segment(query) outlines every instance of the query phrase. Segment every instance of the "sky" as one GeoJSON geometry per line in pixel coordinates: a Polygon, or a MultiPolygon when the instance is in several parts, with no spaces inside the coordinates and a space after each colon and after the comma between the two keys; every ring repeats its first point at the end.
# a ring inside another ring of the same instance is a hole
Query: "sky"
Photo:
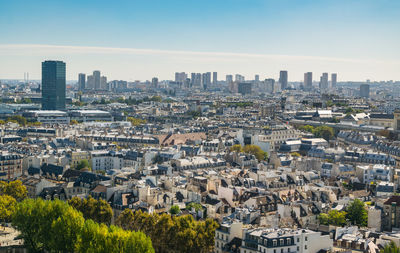
{"type": "Polygon", "coordinates": [[[152,76],[161,79],[174,79],[174,72],[218,72],[219,79],[224,79],[226,74],[241,74],[251,81],[256,73],[262,78],[278,78],[280,70],[288,70],[290,81],[302,81],[306,72],[313,71],[313,79],[318,80],[322,72],[338,73],[338,81],[400,80],[400,1],[396,0],[169,0],[113,0],[58,0],[12,1],[0,0],[0,79],[23,79],[25,72],[29,72],[30,79],[41,79],[41,62],[45,60],[64,60],[67,65],[67,79],[76,80],[79,73],[90,73],[94,70],[99,70],[111,80],[120,79],[131,81],[136,80],[151,80],[152,76]]]}

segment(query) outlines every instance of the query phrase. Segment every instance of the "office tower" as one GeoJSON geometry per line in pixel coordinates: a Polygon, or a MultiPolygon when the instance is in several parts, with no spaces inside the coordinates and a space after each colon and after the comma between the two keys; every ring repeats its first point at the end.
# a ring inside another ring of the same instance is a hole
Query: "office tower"
{"type": "Polygon", "coordinates": [[[175,82],[183,83],[186,80],[187,76],[185,72],[176,72],[175,75],[175,82]]]}
{"type": "Polygon", "coordinates": [[[218,81],[217,78],[217,72],[213,72],[213,83],[212,81],[213,85],[216,85],[218,81]]]}
{"type": "Polygon", "coordinates": [[[78,76],[78,89],[81,91],[85,90],[86,86],[86,75],[84,73],[80,73],[78,76]]]}
{"type": "Polygon", "coordinates": [[[275,92],[275,80],[270,78],[268,79],[266,79],[265,82],[266,90],[267,92],[272,94],[273,93],[275,92]]]}
{"type": "Polygon", "coordinates": [[[201,73],[196,73],[195,78],[195,85],[196,87],[200,87],[201,85],[202,80],[202,76],[201,73]]]}
{"type": "Polygon", "coordinates": [[[288,72],[283,70],[281,72],[280,70],[280,75],[279,82],[281,86],[281,90],[283,90],[287,89],[288,85],[288,72]]]}
{"type": "Polygon", "coordinates": [[[233,75],[226,75],[226,83],[229,84],[233,82],[233,75]]]}
{"type": "Polygon", "coordinates": [[[238,83],[238,93],[242,94],[243,95],[247,95],[252,93],[252,84],[250,83],[238,83]]]}
{"type": "Polygon", "coordinates": [[[100,89],[103,90],[107,90],[107,77],[103,76],[101,76],[100,81],[100,89]]]}
{"type": "Polygon", "coordinates": [[[312,90],[312,72],[308,72],[304,74],[304,89],[309,91],[312,90]]]}
{"type": "Polygon", "coordinates": [[[327,91],[329,87],[328,86],[329,82],[328,84],[328,73],[323,73],[321,77],[320,78],[320,82],[319,87],[320,85],[320,90],[321,92],[325,92],[327,91]]]}
{"type": "Polygon", "coordinates": [[[153,77],[152,79],[152,83],[151,84],[152,88],[158,88],[158,78],[157,77],[153,77]]]}
{"type": "Polygon", "coordinates": [[[337,73],[332,73],[331,76],[331,88],[334,89],[336,88],[337,80],[337,73]]]}
{"type": "Polygon", "coordinates": [[[91,75],[87,76],[87,78],[86,89],[93,90],[95,86],[94,85],[94,76],[92,75],[91,75]]]}
{"type": "Polygon", "coordinates": [[[208,90],[207,89],[211,84],[211,72],[205,72],[207,73],[203,73],[202,76],[202,85],[204,90],[208,90]]]}
{"type": "Polygon", "coordinates": [[[238,82],[244,82],[245,80],[244,76],[240,75],[241,74],[236,74],[235,77],[235,81],[238,82]]]}
{"type": "Polygon", "coordinates": [[[93,72],[94,89],[96,90],[100,90],[101,88],[101,82],[100,80],[101,76],[100,71],[96,71],[98,70],[94,71],[93,72]]]}
{"type": "Polygon", "coordinates": [[[369,98],[370,96],[370,88],[369,84],[361,84],[360,87],[360,97],[365,98],[369,98]]]}
{"type": "Polygon", "coordinates": [[[42,64],[42,110],[65,110],[66,83],[66,64],[61,61],[43,61],[42,64]]]}
{"type": "Polygon", "coordinates": [[[256,74],[255,77],[255,81],[257,84],[260,80],[259,77],[260,76],[256,74]]]}

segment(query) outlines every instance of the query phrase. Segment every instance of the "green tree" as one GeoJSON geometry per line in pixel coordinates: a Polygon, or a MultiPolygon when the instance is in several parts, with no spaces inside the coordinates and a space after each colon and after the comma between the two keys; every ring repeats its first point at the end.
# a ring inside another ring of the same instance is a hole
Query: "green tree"
{"type": "Polygon", "coordinates": [[[70,123],[70,125],[76,125],[80,123],[76,120],[71,120],[70,123]]]}
{"type": "Polygon", "coordinates": [[[20,180],[16,180],[8,183],[3,181],[0,181],[0,194],[3,194],[8,195],[12,197],[18,201],[20,201],[26,198],[27,194],[27,190],[20,180]]]}
{"type": "Polygon", "coordinates": [[[299,130],[312,133],[314,129],[314,127],[309,125],[307,125],[299,127],[299,130]]]}
{"type": "Polygon", "coordinates": [[[230,151],[243,152],[243,147],[239,144],[235,144],[237,145],[233,145],[230,149],[230,151]]]}
{"type": "Polygon", "coordinates": [[[21,236],[24,240],[26,246],[30,252],[40,252],[44,251],[53,252],[73,252],[80,232],[80,228],[83,224],[84,219],[79,213],[65,202],[59,200],[51,201],[45,201],[39,198],[37,199],[26,199],[18,204],[12,218],[12,225],[21,232],[21,236]]]}
{"type": "Polygon", "coordinates": [[[384,248],[379,252],[386,253],[400,253],[400,248],[396,246],[396,244],[392,241],[388,244],[386,244],[384,248]]]}
{"type": "Polygon", "coordinates": [[[27,199],[17,204],[16,209],[12,218],[12,224],[20,233],[25,245],[30,252],[100,252],[104,253],[111,252],[137,252],[150,253],[154,252],[150,239],[140,232],[136,232],[126,231],[120,228],[113,226],[108,227],[104,224],[99,224],[91,220],[85,220],[80,212],[65,202],[59,200],[51,201],[46,201],[39,198],[37,199],[27,199]]]}
{"type": "Polygon", "coordinates": [[[301,155],[297,152],[293,152],[292,151],[291,156],[296,157],[300,157],[301,155]]]}
{"type": "Polygon", "coordinates": [[[144,232],[146,235],[150,237],[156,252],[164,253],[171,252],[208,252],[212,251],[214,244],[215,230],[219,224],[209,218],[204,221],[195,221],[191,215],[177,216],[172,216],[168,214],[152,214],[144,213],[140,211],[134,212],[126,208],[119,216],[116,220],[116,224],[124,229],[144,232]]]}
{"type": "Polygon", "coordinates": [[[349,204],[346,210],[347,212],[347,216],[346,214],[347,219],[351,222],[351,224],[359,226],[366,226],[367,224],[368,219],[368,215],[364,202],[358,199],[355,199],[354,201],[349,204]]]}
{"type": "Polygon", "coordinates": [[[15,210],[17,202],[16,201],[14,198],[8,195],[0,195],[0,220],[5,221],[9,221],[11,217],[15,210]]]}
{"type": "Polygon", "coordinates": [[[318,127],[314,129],[312,133],[317,137],[322,138],[323,138],[328,141],[334,137],[334,131],[332,127],[324,126],[318,126],[318,127]]]}
{"type": "Polygon", "coordinates": [[[169,211],[172,215],[175,215],[180,213],[180,209],[179,206],[175,205],[171,206],[171,207],[169,211]]]}
{"type": "Polygon", "coordinates": [[[136,118],[132,117],[127,117],[127,119],[130,123],[131,121],[132,126],[138,126],[146,123],[146,120],[136,118]]]}
{"type": "Polygon", "coordinates": [[[7,122],[16,122],[21,126],[26,126],[27,124],[27,119],[25,117],[18,115],[14,115],[12,116],[7,118],[7,122]]]}
{"type": "Polygon", "coordinates": [[[90,164],[89,164],[88,160],[84,159],[85,160],[81,160],[78,164],[77,163],[76,170],[81,170],[86,168],[90,168],[90,164]]]}
{"type": "Polygon", "coordinates": [[[202,210],[203,210],[203,206],[199,203],[192,202],[190,203],[186,206],[187,211],[188,210],[192,210],[190,209],[194,208],[196,212],[202,210]]]}
{"type": "Polygon", "coordinates": [[[254,155],[259,161],[266,160],[268,158],[268,154],[262,150],[259,146],[255,145],[245,145],[243,149],[244,152],[250,154],[254,155]]]}
{"type": "Polygon", "coordinates": [[[82,213],[85,219],[91,219],[95,221],[95,222],[109,224],[111,223],[112,215],[113,217],[113,212],[111,207],[106,201],[101,199],[97,200],[93,198],[89,195],[90,196],[86,199],[81,199],[77,197],[73,197],[72,199],[68,200],[68,204],[70,205],[82,213]]]}

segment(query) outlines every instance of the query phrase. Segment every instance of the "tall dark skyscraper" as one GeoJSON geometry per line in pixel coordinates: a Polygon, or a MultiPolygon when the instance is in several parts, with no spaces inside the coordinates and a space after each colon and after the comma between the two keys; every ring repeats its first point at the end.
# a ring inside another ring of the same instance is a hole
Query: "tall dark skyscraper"
{"type": "Polygon", "coordinates": [[[65,110],[66,83],[66,64],[61,61],[43,61],[42,64],[42,110],[65,110]]]}
{"type": "Polygon", "coordinates": [[[331,76],[331,88],[334,88],[332,89],[336,88],[337,80],[337,73],[332,73],[331,76]]]}
{"type": "Polygon", "coordinates": [[[94,87],[95,90],[100,90],[101,88],[101,76],[100,71],[96,70],[97,71],[93,71],[94,87]]]}
{"type": "Polygon", "coordinates": [[[304,89],[309,91],[312,90],[312,72],[308,72],[304,74],[304,89]]]}
{"type": "Polygon", "coordinates": [[[288,72],[286,71],[280,71],[280,75],[279,82],[281,85],[281,90],[283,90],[287,89],[288,85],[288,72]]]}
{"type": "Polygon", "coordinates": [[[83,91],[86,87],[86,75],[84,73],[80,73],[78,76],[78,87],[80,91],[83,91]]]}
{"type": "Polygon", "coordinates": [[[217,72],[213,72],[213,85],[216,85],[217,83],[217,72]]]}

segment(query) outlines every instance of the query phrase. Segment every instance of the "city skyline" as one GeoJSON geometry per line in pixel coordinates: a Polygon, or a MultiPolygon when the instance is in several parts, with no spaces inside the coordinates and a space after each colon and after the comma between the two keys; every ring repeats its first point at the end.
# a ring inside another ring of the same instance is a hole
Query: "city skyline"
{"type": "Polygon", "coordinates": [[[75,80],[78,73],[99,69],[112,79],[139,80],[150,80],[154,76],[172,81],[174,72],[218,72],[222,76],[236,73],[249,77],[258,74],[262,77],[278,79],[279,71],[284,69],[289,71],[289,81],[302,81],[304,73],[312,72],[319,76],[322,72],[339,73],[339,81],[392,80],[399,80],[400,54],[397,43],[400,35],[397,31],[400,23],[400,3],[394,0],[374,1],[370,0],[362,1],[266,1],[256,0],[245,2],[237,0],[225,1],[175,1],[147,3],[138,1],[118,1],[112,4],[106,1],[86,2],[72,1],[55,3],[47,1],[26,2],[22,1],[4,1],[0,3],[0,27],[2,34],[0,45],[0,79],[22,78],[24,72],[29,72],[31,79],[40,79],[40,66],[36,63],[48,59],[61,60],[68,63],[67,80],[75,80]]]}

